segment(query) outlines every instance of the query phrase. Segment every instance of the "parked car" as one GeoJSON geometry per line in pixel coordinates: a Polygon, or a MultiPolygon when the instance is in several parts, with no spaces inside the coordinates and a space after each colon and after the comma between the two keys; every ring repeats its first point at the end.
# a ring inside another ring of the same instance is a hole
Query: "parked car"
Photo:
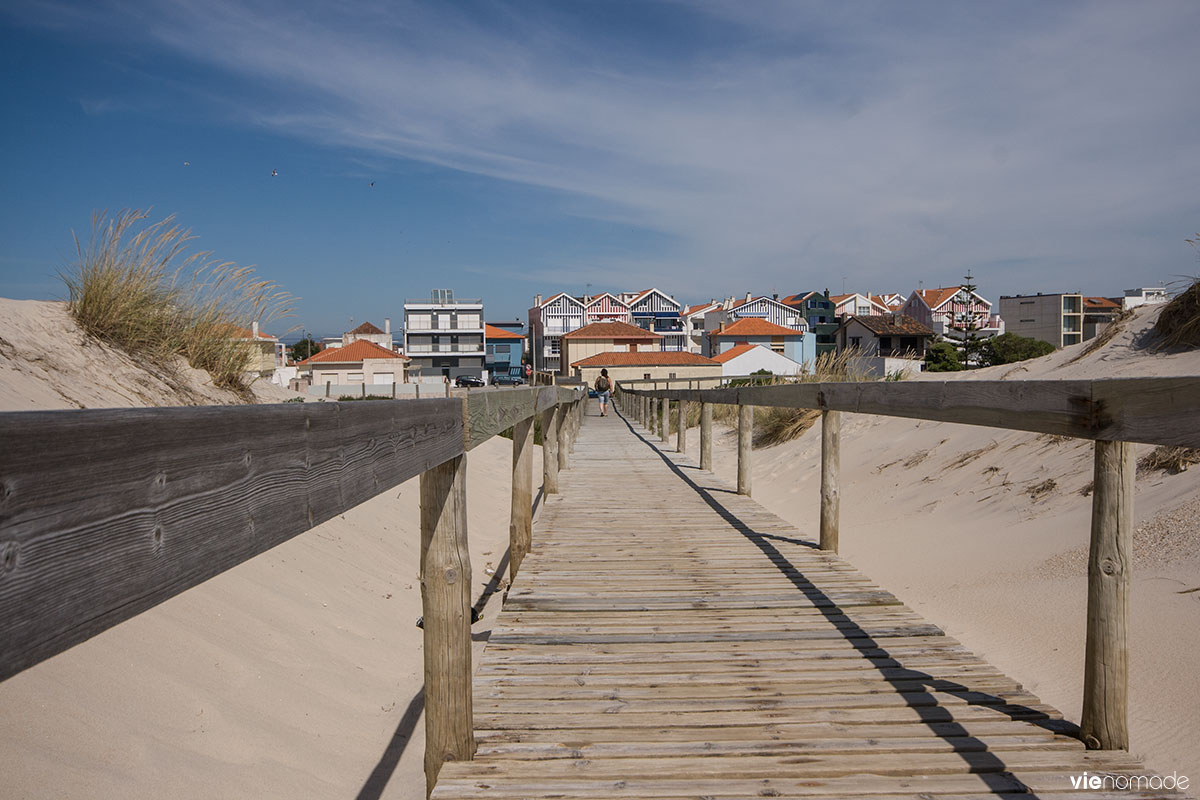
{"type": "Polygon", "coordinates": [[[460,375],[455,380],[455,386],[462,388],[483,387],[486,385],[482,378],[469,375],[460,375]]]}
{"type": "Polygon", "coordinates": [[[492,377],[492,384],[499,386],[520,386],[525,384],[525,381],[523,377],[511,375],[497,375],[492,377]]]}

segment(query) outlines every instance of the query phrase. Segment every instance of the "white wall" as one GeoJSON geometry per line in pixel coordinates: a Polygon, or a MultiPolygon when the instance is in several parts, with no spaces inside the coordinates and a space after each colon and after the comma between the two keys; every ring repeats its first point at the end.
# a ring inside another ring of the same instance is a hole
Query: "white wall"
{"type": "Polygon", "coordinates": [[[796,375],[803,369],[801,364],[778,353],[772,351],[760,345],[757,345],[750,350],[723,363],[722,376],[743,376],[765,369],[777,375],[796,375]]]}

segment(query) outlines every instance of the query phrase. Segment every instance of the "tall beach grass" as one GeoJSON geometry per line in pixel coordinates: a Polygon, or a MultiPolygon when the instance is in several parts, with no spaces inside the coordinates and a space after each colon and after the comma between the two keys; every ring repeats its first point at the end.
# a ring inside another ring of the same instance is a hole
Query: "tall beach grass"
{"type": "Polygon", "coordinates": [[[256,321],[262,325],[290,314],[293,297],[273,282],[256,278],[252,268],[212,259],[210,251],[188,252],[194,236],[175,222],[174,215],[150,223],[148,211],[124,210],[113,217],[99,211],[93,215],[91,235],[85,248],[75,236],[77,259],[61,276],[69,291],[69,312],[90,336],[118,347],[140,360],[169,371],[180,356],[191,366],[208,371],[215,385],[243,393],[249,388],[247,370],[253,351],[242,331],[256,321]]]}

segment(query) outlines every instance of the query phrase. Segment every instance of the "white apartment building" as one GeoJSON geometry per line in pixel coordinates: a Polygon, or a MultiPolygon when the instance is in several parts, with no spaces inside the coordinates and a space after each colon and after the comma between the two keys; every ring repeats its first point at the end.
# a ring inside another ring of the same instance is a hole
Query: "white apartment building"
{"type": "Polygon", "coordinates": [[[461,375],[483,376],[485,360],[485,335],[482,299],[456,299],[451,289],[434,289],[429,298],[407,299],[404,305],[404,352],[411,360],[409,374],[424,381],[448,379],[452,380],[461,375]]]}

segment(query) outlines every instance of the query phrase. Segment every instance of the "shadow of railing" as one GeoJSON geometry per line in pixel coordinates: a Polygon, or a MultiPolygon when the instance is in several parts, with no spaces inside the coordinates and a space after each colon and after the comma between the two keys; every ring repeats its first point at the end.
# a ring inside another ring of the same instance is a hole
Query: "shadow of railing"
{"type": "Polygon", "coordinates": [[[954,753],[962,758],[970,773],[978,774],[989,790],[998,793],[1025,791],[1031,799],[1038,797],[1011,772],[1001,757],[954,719],[953,711],[941,705],[933,691],[954,696],[968,705],[985,706],[1014,720],[1029,723],[1059,734],[1078,734],[1074,726],[1062,720],[1050,719],[1043,711],[1012,703],[997,695],[971,688],[959,682],[934,676],[920,670],[905,669],[900,673],[877,662],[903,663],[902,658],[896,656],[845,612],[822,590],[810,581],[770,540],[781,541],[817,549],[816,543],[757,532],[721,503],[710,490],[696,482],[655,443],[639,431],[626,416],[620,415],[630,432],[656,453],[675,475],[736,531],[756,546],[805,597],[858,654],[870,663],[911,709],[920,724],[928,726],[931,733],[946,742],[954,753]],[[912,684],[923,686],[925,691],[912,691],[912,684]]]}

